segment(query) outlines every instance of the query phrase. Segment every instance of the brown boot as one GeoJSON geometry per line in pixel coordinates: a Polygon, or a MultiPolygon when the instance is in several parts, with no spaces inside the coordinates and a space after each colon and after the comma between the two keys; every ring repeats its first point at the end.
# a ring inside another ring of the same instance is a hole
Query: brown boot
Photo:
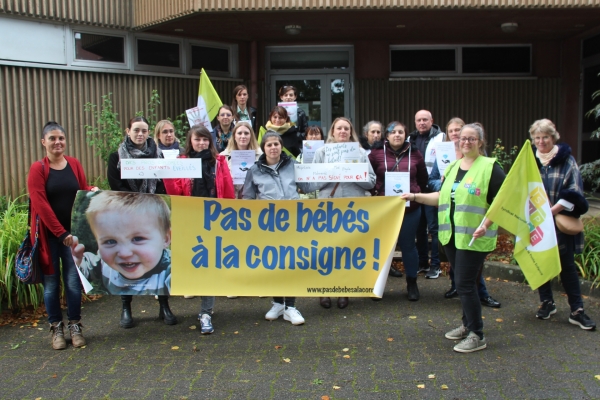
{"type": "Polygon", "coordinates": [[[66,341],[64,337],[64,325],[62,321],[59,322],[51,323],[50,330],[52,333],[52,341],[51,339],[53,349],[59,350],[64,349],[67,347],[66,341]]]}
{"type": "Polygon", "coordinates": [[[86,345],[86,341],[82,334],[82,328],[83,326],[80,321],[69,321],[68,327],[70,334],[72,342],[73,347],[78,348],[86,345]]]}

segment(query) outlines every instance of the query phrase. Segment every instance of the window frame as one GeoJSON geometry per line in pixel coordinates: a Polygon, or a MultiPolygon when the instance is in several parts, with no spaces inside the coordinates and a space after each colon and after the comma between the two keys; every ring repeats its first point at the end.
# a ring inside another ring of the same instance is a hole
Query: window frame
{"type": "Polygon", "coordinates": [[[186,53],[184,50],[184,39],[159,35],[141,34],[133,34],[131,38],[132,46],[133,69],[136,71],[159,72],[163,73],[180,74],[184,74],[184,67],[186,64],[186,53]],[[139,64],[138,59],[138,39],[157,42],[178,44],[179,48],[179,67],[168,67],[139,64]]]}
{"type": "Polygon", "coordinates": [[[220,49],[227,49],[229,56],[228,55],[229,72],[210,70],[205,70],[210,76],[226,78],[238,78],[238,62],[239,48],[238,44],[207,41],[186,39],[185,42],[185,53],[189,56],[186,65],[187,74],[190,75],[199,76],[201,70],[199,69],[192,68],[192,46],[210,47],[220,49]]]}
{"type": "Polygon", "coordinates": [[[389,45],[389,64],[390,78],[417,77],[529,77],[533,76],[533,47],[531,43],[492,44],[478,43],[474,44],[438,45],[389,45]],[[529,72],[523,73],[463,73],[463,48],[472,48],[474,47],[525,47],[529,48],[529,72]],[[456,49],[455,56],[456,72],[436,71],[397,72],[392,72],[391,57],[392,50],[413,50],[426,49],[430,50],[445,49],[451,48],[456,49]]]}
{"type": "Polygon", "coordinates": [[[125,31],[99,28],[94,28],[77,25],[68,25],[67,54],[68,65],[80,67],[86,67],[106,69],[131,69],[130,57],[129,57],[131,46],[128,33],[125,31]],[[123,50],[124,52],[124,63],[102,61],[84,60],[76,59],[76,41],[75,36],[77,33],[81,33],[107,36],[123,38],[124,44],[123,50]]]}

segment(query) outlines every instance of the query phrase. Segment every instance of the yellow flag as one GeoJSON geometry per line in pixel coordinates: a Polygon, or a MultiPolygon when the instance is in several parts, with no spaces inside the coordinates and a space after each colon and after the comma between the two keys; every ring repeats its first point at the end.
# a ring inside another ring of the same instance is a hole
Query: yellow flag
{"type": "Polygon", "coordinates": [[[514,256],[522,270],[530,286],[534,290],[546,282],[559,275],[561,269],[554,222],[550,206],[531,147],[528,139],[523,146],[517,158],[487,213],[486,217],[516,236],[514,256]]]}
{"type": "Polygon", "coordinates": [[[211,122],[217,115],[219,109],[223,104],[204,69],[202,68],[200,76],[198,98],[198,102],[197,106],[199,110],[203,124],[210,130],[212,129],[211,122]]]}

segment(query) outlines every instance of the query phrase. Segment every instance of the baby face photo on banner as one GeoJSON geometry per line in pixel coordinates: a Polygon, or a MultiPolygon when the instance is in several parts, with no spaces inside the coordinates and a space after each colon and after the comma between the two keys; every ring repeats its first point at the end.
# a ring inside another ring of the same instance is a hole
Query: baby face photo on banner
{"type": "Polygon", "coordinates": [[[103,191],[94,192],[78,191],[72,214],[72,232],[75,238],[72,247],[73,258],[79,270],[85,288],[87,279],[92,289],[85,291],[90,294],[138,295],[169,295],[171,286],[171,225],[170,196],[165,196],[125,192],[103,191]]]}

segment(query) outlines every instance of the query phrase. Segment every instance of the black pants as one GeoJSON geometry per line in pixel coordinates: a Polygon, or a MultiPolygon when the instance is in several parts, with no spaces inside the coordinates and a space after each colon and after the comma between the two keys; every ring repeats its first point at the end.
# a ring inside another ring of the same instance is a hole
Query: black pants
{"type": "Polygon", "coordinates": [[[281,304],[285,304],[286,307],[294,307],[295,305],[295,297],[273,297],[273,301],[276,303],[281,304]]]}
{"type": "Polygon", "coordinates": [[[456,288],[461,301],[463,312],[462,321],[464,326],[481,337],[483,337],[483,323],[480,299],[478,294],[477,281],[484,261],[489,252],[481,252],[469,250],[463,250],[455,248],[454,237],[453,235],[448,244],[444,246],[449,261],[454,268],[454,273],[456,288]]]}

